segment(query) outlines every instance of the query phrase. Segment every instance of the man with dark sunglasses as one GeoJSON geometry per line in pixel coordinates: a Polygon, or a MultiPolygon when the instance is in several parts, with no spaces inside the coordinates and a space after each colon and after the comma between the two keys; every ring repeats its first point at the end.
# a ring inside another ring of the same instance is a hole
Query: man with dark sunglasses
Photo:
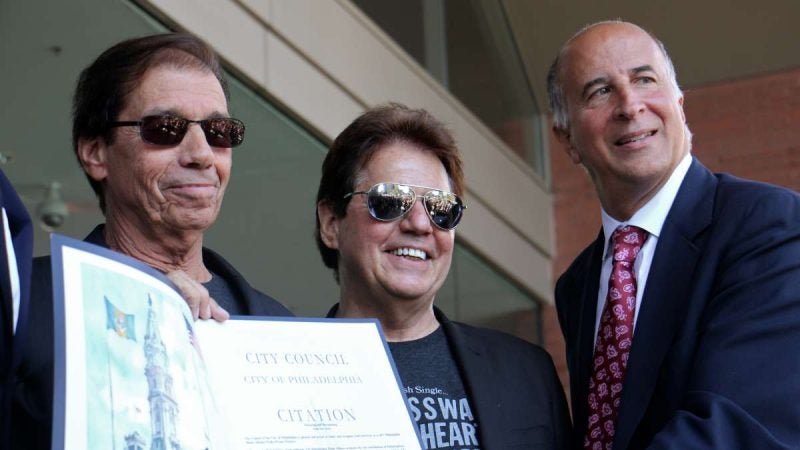
{"type": "MultiPolygon", "coordinates": [[[[136,258],[169,275],[184,293],[196,318],[224,320],[230,314],[284,316],[292,314],[283,306],[251,286],[224,258],[203,246],[203,234],[216,220],[231,171],[232,148],[244,142],[244,123],[229,116],[227,87],[216,55],[206,44],[189,34],[163,34],[124,41],[108,49],[80,74],[73,105],[73,143],[76,156],[99,200],[107,222],[97,227],[85,240],[136,258]]],[[[53,375],[53,312],[50,262],[48,257],[34,260],[29,320],[18,328],[28,342],[15,380],[16,388],[12,420],[14,449],[50,448],[53,375]]]]}
{"type": "Polygon", "coordinates": [[[335,140],[323,164],[317,199],[317,243],[324,263],[333,270],[340,287],[340,302],[331,309],[328,317],[379,319],[409,400],[409,406],[426,449],[561,449],[566,447],[569,419],[565,398],[550,356],[541,348],[504,333],[453,322],[434,306],[434,300],[450,269],[456,229],[466,207],[461,200],[464,190],[461,162],[455,142],[447,129],[427,112],[392,104],[367,111],[346,128],[335,140]]]}

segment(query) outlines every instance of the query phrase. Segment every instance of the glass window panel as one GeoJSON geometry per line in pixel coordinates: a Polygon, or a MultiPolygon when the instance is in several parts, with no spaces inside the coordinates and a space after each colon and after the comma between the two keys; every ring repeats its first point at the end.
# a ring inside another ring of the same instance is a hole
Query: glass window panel
{"type": "Polygon", "coordinates": [[[436,303],[451,319],[480,326],[501,330],[535,343],[541,343],[539,303],[492,267],[484,260],[462,245],[457,243],[454,252],[452,264],[448,278],[437,296],[436,303]]]}

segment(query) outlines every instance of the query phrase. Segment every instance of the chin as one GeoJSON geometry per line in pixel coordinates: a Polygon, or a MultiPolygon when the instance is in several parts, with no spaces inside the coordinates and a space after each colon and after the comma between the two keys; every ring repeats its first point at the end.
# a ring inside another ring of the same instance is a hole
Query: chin
{"type": "Polygon", "coordinates": [[[167,221],[172,224],[173,224],[174,228],[186,231],[205,231],[215,222],[216,216],[209,217],[208,215],[198,215],[189,215],[174,217],[167,221]]]}
{"type": "Polygon", "coordinates": [[[424,283],[412,281],[408,281],[404,282],[398,282],[386,287],[386,291],[395,298],[402,301],[415,301],[430,297],[434,297],[436,292],[430,284],[431,283],[424,283]],[[426,286],[426,288],[421,288],[422,284],[426,286]]]}

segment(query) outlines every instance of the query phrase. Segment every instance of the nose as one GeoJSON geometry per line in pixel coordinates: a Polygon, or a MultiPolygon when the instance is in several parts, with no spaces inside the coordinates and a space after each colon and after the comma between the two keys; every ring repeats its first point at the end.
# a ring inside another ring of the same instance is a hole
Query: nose
{"type": "Polygon", "coordinates": [[[401,230],[405,232],[416,234],[430,234],[433,230],[433,226],[423,205],[423,199],[418,198],[412,208],[402,219],[400,223],[401,230]]]}
{"type": "Polygon", "coordinates": [[[620,119],[629,120],[635,118],[636,115],[644,111],[646,107],[640,95],[630,86],[618,89],[618,103],[615,116],[620,119]]]}
{"type": "Polygon", "coordinates": [[[213,164],[214,156],[214,149],[208,144],[203,131],[199,124],[195,123],[191,123],[188,128],[184,137],[181,143],[181,164],[186,167],[190,167],[204,169],[209,167],[213,164]]]}

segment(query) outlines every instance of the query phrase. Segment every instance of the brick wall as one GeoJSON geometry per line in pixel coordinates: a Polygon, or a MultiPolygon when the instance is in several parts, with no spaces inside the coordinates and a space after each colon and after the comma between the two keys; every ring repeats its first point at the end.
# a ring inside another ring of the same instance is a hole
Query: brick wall
{"type": "MultiPolygon", "coordinates": [[[[688,122],[693,134],[693,154],[713,171],[728,172],[743,177],[778,184],[800,192],[800,69],[694,88],[686,91],[684,107],[688,122]]],[[[594,240],[600,228],[599,204],[591,181],[583,168],[574,165],[551,133],[551,161],[556,251],[553,261],[553,276],[558,277],[585,246],[594,240]]],[[[548,306],[543,314],[545,345],[553,356],[563,382],[567,380],[564,345],[554,308],[548,306]]]]}

